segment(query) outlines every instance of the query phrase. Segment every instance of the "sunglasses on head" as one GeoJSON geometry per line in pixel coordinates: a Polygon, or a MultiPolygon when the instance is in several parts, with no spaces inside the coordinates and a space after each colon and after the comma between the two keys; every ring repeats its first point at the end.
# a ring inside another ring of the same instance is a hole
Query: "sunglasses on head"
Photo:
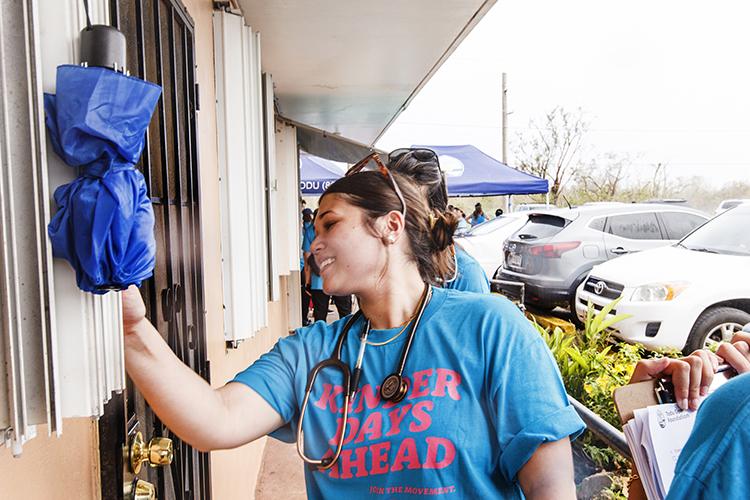
{"type": "Polygon", "coordinates": [[[350,176],[362,171],[371,161],[374,162],[377,169],[381,174],[389,180],[391,185],[399,200],[402,208],[401,212],[405,219],[406,217],[406,203],[402,193],[392,174],[380,157],[379,153],[373,152],[355,164],[346,172],[345,176],[350,176]]]}
{"type": "Polygon", "coordinates": [[[388,156],[388,162],[395,167],[406,158],[412,157],[421,162],[434,162],[439,169],[438,155],[432,150],[424,148],[400,148],[390,152],[388,156]]]}

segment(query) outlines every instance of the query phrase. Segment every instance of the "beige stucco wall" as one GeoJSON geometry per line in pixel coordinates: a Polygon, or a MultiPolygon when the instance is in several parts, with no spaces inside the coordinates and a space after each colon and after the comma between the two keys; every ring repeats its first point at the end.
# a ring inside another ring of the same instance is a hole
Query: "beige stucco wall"
{"type": "Polygon", "coordinates": [[[9,449],[0,446],[0,497],[4,500],[44,500],[58,498],[98,498],[100,494],[98,460],[97,424],[95,420],[85,418],[65,419],[61,438],[47,437],[47,426],[38,426],[38,437],[31,440],[24,445],[21,457],[13,458],[9,449]]]}
{"type": "MultiPolygon", "coordinates": [[[[263,353],[269,350],[279,337],[287,334],[286,279],[282,278],[281,289],[282,300],[269,304],[269,327],[262,330],[253,338],[240,344],[239,349],[227,350],[223,336],[223,318],[221,270],[219,177],[217,160],[216,117],[214,110],[215,94],[212,15],[212,2],[207,0],[185,0],[184,4],[195,22],[195,44],[202,108],[199,115],[199,148],[200,154],[204,263],[204,277],[208,354],[211,365],[212,386],[221,386],[263,353]]],[[[246,499],[253,498],[266,438],[237,449],[212,453],[211,461],[213,498],[223,500],[246,499]]]]}

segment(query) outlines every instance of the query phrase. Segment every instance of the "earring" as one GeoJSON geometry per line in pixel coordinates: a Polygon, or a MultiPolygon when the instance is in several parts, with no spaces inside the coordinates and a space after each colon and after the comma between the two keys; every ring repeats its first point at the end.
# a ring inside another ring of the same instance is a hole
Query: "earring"
{"type": "Polygon", "coordinates": [[[389,235],[388,239],[388,243],[390,244],[394,244],[395,242],[395,236],[393,235],[389,235]]]}

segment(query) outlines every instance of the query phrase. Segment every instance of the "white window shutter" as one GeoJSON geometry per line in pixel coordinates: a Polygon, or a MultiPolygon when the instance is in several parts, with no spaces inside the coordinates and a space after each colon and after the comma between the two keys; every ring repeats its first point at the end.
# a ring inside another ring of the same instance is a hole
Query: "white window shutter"
{"type": "Polygon", "coordinates": [[[224,307],[225,339],[234,342],[249,338],[268,323],[269,284],[266,206],[263,104],[260,56],[260,36],[243,23],[243,17],[224,12],[214,12],[215,67],[217,95],[217,135],[219,150],[224,307]]]}

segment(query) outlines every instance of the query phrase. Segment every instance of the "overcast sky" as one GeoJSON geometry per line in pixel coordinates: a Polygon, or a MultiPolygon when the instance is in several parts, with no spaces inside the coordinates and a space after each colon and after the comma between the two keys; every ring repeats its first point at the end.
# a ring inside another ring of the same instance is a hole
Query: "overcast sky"
{"type": "MultiPolygon", "coordinates": [[[[617,153],[632,156],[634,167],[648,173],[655,162],[667,163],[670,177],[701,175],[717,185],[732,180],[750,181],[750,55],[750,3],[743,1],[715,0],[711,2],[664,0],[609,2],[598,0],[499,0],[377,144],[384,150],[411,144],[473,144],[496,158],[501,158],[501,72],[508,73],[509,139],[527,128],[530,119],[540,119],[557,105],[573,111],[581,107],[590,125],[586,143],[591,153],[617,153]]],[[[509,149],[509,163],[513,165],[513,154],[509,149]]]]}

